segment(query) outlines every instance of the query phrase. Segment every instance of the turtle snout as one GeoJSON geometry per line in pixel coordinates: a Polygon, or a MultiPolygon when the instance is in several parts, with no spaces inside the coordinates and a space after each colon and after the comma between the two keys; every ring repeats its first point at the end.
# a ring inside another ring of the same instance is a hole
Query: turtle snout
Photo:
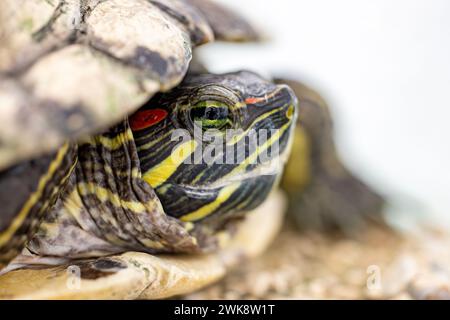
{"type": "Polygon", "coordinates": [[[283,102],[285,115],[288,120],[293,122],[297,119],[298,100],[294,92],[289,86],[284,84],[277,85],[277,86],[280,93],[280,98],[283,102]]]}

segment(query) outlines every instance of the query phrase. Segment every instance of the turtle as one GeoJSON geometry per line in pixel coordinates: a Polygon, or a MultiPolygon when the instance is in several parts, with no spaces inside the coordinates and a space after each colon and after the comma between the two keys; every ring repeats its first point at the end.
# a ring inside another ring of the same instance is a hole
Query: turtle
{"type": "MultiPolygon", "coordinates": [[[[221,277],[232,264],[262,252],[280,228],[286,198],[276,190],[280,181],[287,193],[292,212],[306,210],[329,226],[345,227],[348,221],[365,221],[365,215],[376,218],[382,199],[341,165],[334,150],[326,105],[300,83],[280,79],[268,80],[248,70],[213,75],[195,60],[190,64],[194,47],[215,40],[240,42],[259,40],[259,33],[239,15],[213,2],[197,0],[147,0],[17,1],[7,0],[2,3],[0,37],[5,46],[0,49],[0,102],[2,106],[0,137],[0,199],[3,205],[0,223],[0,261],[5,266],[0,277],[0,298],[162,298],[192,291],[221,277]],[[361,193],[361,204],[331,208],[320,201],[324,193],[340,199],[347,197],[341,190],[361,193]],[[283,167],[292,150],[293,156],[282,178],[283,167]],[[349,208],[350,218],[341,218],[341,211],[349,208]],[[205,153],[211,162],[203,162],[205,153]],[[266,161],[258,161],[263,154],[266,161]]],[[[310,225],[302,212],[293,215],[301,225],[310,225]]]]}
{"type": "MultiPolygon", "coordinates": [[[[215,18],[214,10],[222,10],[215,6],[206,6],[201,9],[202,1],[197,5],[181,1],[59,1],[55,2],[41,1],[7,1],[2,4],[2,42],[6,44],[1,50],[1,71],[2,125],[0,154],[2,174],[2,190],[14,189],[16,194],[14,201],[10,201],[8,193],[2,193],[2,202],[9,206],[2,211],[2,230],[9,226],[8,232],[2,232],[2,253],[14,245],[15,240],[23,244],[25,237],[19,236],[8,239],[15,234],[29,233],[38,222],[33,216],[42,214],[55,200],[57,192],[67,179],[73,169],[78,146],[63,143],[106,129],[140,106],[159,90],[167,90],[180,82],[186,73],[192,54],[192,47],[210,41],[214,38],[214,31],[206,17],[215,18]],[[31,214],[18,212],[25,204],[34,188],[36,203],[47,202],[27,209],[31,214]],[[109,38],[111,24],[116,29],[118,37],[109,38]],[[51,183],[42,183],[42,188],[37,185],[45,177],[51,183]]],[[[218,27],[216,38],[235,41],[255,38],[255,32],[242,21],[233,27],[218,27]]],[[[230,23],[233,17],[223,10],[222,18],[216,25],[230,23]]]]}

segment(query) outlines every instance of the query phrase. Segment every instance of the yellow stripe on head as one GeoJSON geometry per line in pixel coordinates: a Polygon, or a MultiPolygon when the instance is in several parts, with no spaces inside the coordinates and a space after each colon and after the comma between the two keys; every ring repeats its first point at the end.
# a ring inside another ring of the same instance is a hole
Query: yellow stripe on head
{"type": "MultiPolygon", "coordinates": [[[[235,182],[225,187],[220,190],[216,199],[212,202],[200,208],[195,211],[185,215],[180,218],[180,220],[185,221],[196,221],[201,219],[211,214],[229,199],[234,192],[238,189],[241,184],[240,182],[235,182]]],[[[262,152],[270,147],[275,142],[280,139],[284,132],[290,128],[291,123],[286,123],[273,135],[262,145],[260,146],[251,154],[240,164],[229,173],[222,178],[225,179],[230,176],[234,176],[246,170],[247,166],[255,162],[257,158],[262,152]]]]}
{"type": "Polygon", "coordinates": [[[190,221],[195,221],[203,218],[207,216],[213,212],[221,205],[228,200],[233,193],[239,188],[240,184],[241,183],[237,182],[229,185],[230,186],[225,187],[220,190],[216,199],[212,202],[192,212],[181,217],[180,220],[185,222],[190,221]]]}
{"type": "Polygon", "coordinates": [[[190,140],[177,146],[171,154],[157,165],[149,170],[143,175],[143,179],[154,188],[158,187],[165,182],[188,157],[194,152],[197,147],[197,142],[194,140],[190,140]]]}
{"type": "Polygon", "coordinates": [[[281,107],[272,110],[263,114],[258,117],[249,125],[247,129],[240,134],[238,135],[233,136],[230,140],[231,141],[227,141],[227,145],[234,145],[237,143],[244,137],[252,130],[254,130],[255,124],[269,117],[283,109],[285,107],[281,107]]]}
{"type": "Polygon", "coordinates": [[[256,162],[256,161],[258,157],[262,152],[270,147],[275,141],[279,140],[285,131],[288,130],[291,124],[290,123],[286,123],[262,145],[257,147],[255,151],[251,154],[241,163],[226,175],[222,178],[225,179],[230,176],[233,176],[241,172],[245,171],[246,167],[251,164],[256,162]]]}

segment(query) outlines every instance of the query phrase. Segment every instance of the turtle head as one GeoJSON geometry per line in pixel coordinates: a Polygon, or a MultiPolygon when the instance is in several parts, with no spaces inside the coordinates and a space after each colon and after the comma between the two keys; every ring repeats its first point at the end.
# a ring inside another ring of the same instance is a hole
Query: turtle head
{"type": "Polygon", "coordinates": [[[292,132],[296,117],[296,97],[288,86],[274,84],[251,72],[243,71],[221,75],[211,74],[190,75],[178,86],[170,92],[161,94],[153,98],[129,119],[138,152],[143,177],[155,190],[167,214],[177,217],[184,221],[199,221],[205,219],[212,219],[253,209],[263,201],[277,182],[288,154],[292,132]]]}

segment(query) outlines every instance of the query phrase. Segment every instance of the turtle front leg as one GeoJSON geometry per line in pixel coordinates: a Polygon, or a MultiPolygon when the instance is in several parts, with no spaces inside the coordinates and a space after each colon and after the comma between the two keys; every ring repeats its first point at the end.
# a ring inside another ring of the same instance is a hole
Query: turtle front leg
{"type": "Polygon", "coordinates": [[[290,202],[290,213],[293,218],[302,229],[336,229],[350,234],[371,222],[383,223],[382,209],[385,202],[383,197],[349,171],[342,163],[338,156],[333,138],[333,132],[332,121],[327,104],[319,94],[301,83],[290,80],[277,80],[278,82],[288,84],[295,92],[299,101],[299,114],[291,156],[286,168],[282,182],[282,186],[288,194],[290,202]]]}

